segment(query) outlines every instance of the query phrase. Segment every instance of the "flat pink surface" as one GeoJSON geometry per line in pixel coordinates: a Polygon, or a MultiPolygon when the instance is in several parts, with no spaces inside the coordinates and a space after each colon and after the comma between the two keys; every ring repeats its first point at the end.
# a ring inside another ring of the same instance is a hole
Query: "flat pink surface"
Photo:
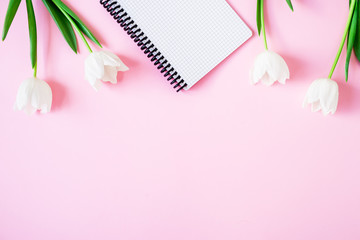
{"type": "MultiPolygon", "coordinates": [[[[320,240],[360,240],[360,64],[352,61],[349,84],[344,81],[344,55],[333,77],[340,85],[339,109],[335,116],[326,117],[301,107],[306,90],[314,79],[327,76],[343,32],[348,9],[348,1],[294,0],[295,13],[291,13],[284,1],[267,1],[267,22],[270,48],[284,56],[290,67],[292,77],[285,86],[277,84],[271,87],[249,85],[248,73],[256,55],[263,50],[262,40],[255,36],[190,91],[176,94],[142,53],[96,1],[67,1],[94,31],[107,48],[117,53],[132,70],[119,76],[119,84],[113,85],[105,84],[97,94],[84,79],[83,63],[88,53],[81,43],[81,54],[75,55],[70,49],[38,0],[35,3],[39,35],[39,78],[48,81],[53,90],[54,98],[53,111],[47,115],[36,114],[32,116],[12,110],[18,86],[23,80],[31,75],[25,5],[23,2],[6,41],[0,45],[1,86],[0,91],[0,240],[201,240],[320,240]]],[[[229,0],[230,3],[255,33],[256,29],[255,15],[256,1],[229,0]]],[[[0,23],[2,26],[8,1],[0,1],[0,23]]]]}

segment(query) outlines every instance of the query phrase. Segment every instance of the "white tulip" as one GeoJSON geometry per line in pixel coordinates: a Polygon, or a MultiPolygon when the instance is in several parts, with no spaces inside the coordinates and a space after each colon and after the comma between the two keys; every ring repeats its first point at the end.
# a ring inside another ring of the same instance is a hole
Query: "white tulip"
{"type": "Polygon", "coordinates": [[[17,110],[24,110],[27,114],[35,113],[38,109],[42,113],[46,113],[50,112],[51,107],[52,103],[52,91],[49,85],[44,81],[37,78],[30,78],[24,81],[23,81],[18,90],[18,91],[14,108],[17,110]]]}
{"type": "Polygon", "coordinates": [[[98,52],[92,52],[87,58],[85,62],[85,76],[91,85],[96,91],[100,88],[101,80],[105,82],[110,82],[113,84],[117,84],[117,75],[118,71],[128,71],[129,69],[120,59],[119,57],[112,53],[107,51],[100,51],[98,52]]]}
{"type": "Polygon", "coordinates": [[[314,112],[322,110],[323,114],[327,115],[330,113],[334,114],[336,112],[338,103],[339,93],[338,85],[334,80],[323,78],[325,79],[318,79],[313,82],[310,86],[308,90],[304,100],[303,106],[304,108],[307,104],[311,104],[312,110],[314,112]]]}
{"type": "Polygon", "coordinates": [[[251,83],[254,84],[258,83],[260,81],[265,85],[270,86],[276,81],[281,82],[279,83],[285,84],[286,80],[290,78],[290,74],[288,66],[283,58],[278,54],[274,52],[266,50],[257,56],[253,68],[250,73],[251,83]]]}

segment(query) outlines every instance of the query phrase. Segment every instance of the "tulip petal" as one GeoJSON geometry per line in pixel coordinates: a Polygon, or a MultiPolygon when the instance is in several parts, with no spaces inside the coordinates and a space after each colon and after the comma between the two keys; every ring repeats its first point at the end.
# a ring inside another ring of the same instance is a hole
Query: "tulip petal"
{"type": "Polygon", "coordinates": [[[99,90],[101,81],[92,75],[87,72],[85,74],[86,81],[87,80],[93,88],[97,91],[99,90]]]}
{"type": "Polygon", "coordinates": [[[41,113],[46,113],[50,112],[52,104],[52,92],[50,86],[45,82],[43,80],[41,85],[39,85],[40,96],[39,109],[41,109],[41,113]]]}
{"type": "Polygon", "coordinates": [[[122,61],[120,65],[120,66],[117,67],[117,71],[121,71],[124,72],[129,70],[129,66],[128,68],[122,61]]]}
{"type": "Polygon", "coordinates": [[[272,79],[276,79],[278,81],[283,84],[287,81],[285,80],[290,78],[290,74],[289,69],[284,59],[278,54],[274,52],[268,51],[269,53],[268,58],[266,63],[267,65],[267,71],[269,75],[272,79]]]}
{"type": "Polygon", "coordinates": [[[44,81],[37,79],[34,80],[36,81],[34,86],[33,91],[31,98],[31,103],[32,107],[38,110],[41,110],[41,113],[45,113],[50,112],[51,107],[52,103],[52,92],[50,86],[44,81]]]}
{"type": "Polygon", "coordinates": [[[15,105],[17,110],[23,110],[26,108],[30,101],[30,97],[31,97],[34,86],[34,80],[33,78],[29,78],[22,82],[18,90],[17,94],[16,101],[15,105]]]}
{"type": "Polygon", "coordinates": [[[318,100],[314,102],[311,104],[311,111],[314,112],[320,111],[322,108],[320,101],[321,100],[318,100]]]}
{"type": "Polygon", "coordinates": [[[266,86],[271,86],[276,80],[270,77],[268,73],[265,73],[263,77],[261,78],[261,82],[266,86]]]}
{"type": "Polygon", "coordinates": [[[260,81],[261,81],[264,76],[266,73],[265,69],[262,69],[254,68],[251,73],[251,83],[255,85],[256,84],[260,81]]]}
{"type": "Polygon", "coordinates": [[[251,82],[254,84],[258,83],[264,76],[266,72],[266,67],[264,63],[263,65],[264,60],[266,57],[266,52],[262,52],[264,53],[259,54],[256,59],[254,63],[254,65],[251,71],[251,82]]]}
{"type": "Polygon", "coordinates": [[[85,69],[86,75],[90,75],[96,77],[97,79],[101,79],[104,75],[104,62],[100,54],[95,52],[89,55],[85,61],[85,69]]]}
{"type": "Polygon", "coordinates": [[[285,77],[281,78],[277,81],[280,83],[284,85],[285,83],[286,85],[286,80],[290,78],[288,77],[285,77]]]}
{"type": "Polygon", "coordinates": [[[105,82],[111,82],[112,84],[116,84],[117,82],[117,72],[118,72],[116,68],[117,67],[105,66],[104,71],[104,76],[102,80],[105,82]]]}
{"type": "Polygon", "coordinates": [[[101,81],[97,79],[96,79],[94,83],[93,82],[92,87],[96,90],[94,91],[98,91],[100,89],[101,85],[101,81]]]}
{"type": "Polygon", "coordinates": [[[129,69],[121,60],[118,56],[111,52],[107,51],[102,51],[98,53],[100,53],[102,58],[104,62],[104,65],[108,66],[112,66],[116,67],[118,71],[128,71],[129,69]]]}
{"type": "Polygon", "coordinates": [[[34,114],[37,110],[38,109],[34,108],[30,103],[28,104],[23,108],[25,109],[23,109],[26,114],[30,115],[34,114]]]}
{"type": "Polygon", "coordinates": [[[113,66],[119,66],[121,61],[120,58],[116,55],[108,51],[100,51],[99,54],[103,60],[104,61],[104,65],[113,66]]]}

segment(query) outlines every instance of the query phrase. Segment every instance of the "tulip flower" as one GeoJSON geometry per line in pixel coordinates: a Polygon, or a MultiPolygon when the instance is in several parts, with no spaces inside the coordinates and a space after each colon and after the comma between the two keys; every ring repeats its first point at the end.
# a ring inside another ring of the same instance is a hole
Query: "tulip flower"
{"type": "MultiPolygon", "coordinates": [[[[74,13],[66,6],[60,1],[53,2],[58,6],[60,10],[68,20],[80,37],[85,44],[90,53],[85,62],[85,77],[96,91],[100,88],[101,80],[105,82],[117,83],[117,75],[118,71],[126,71],[130,69],[120,60],[118,56],[108,51],[93,52],[89,44],[84,35],[86,35],[88,38],[101,47],[102,47],[100,43],[86,27],[87,31],[83,31],[85,24],[81,29],[78,24],[80,20],[77,18],[73,18],[74,13]]],[[[76,47],[73,50],[77,51],[76,47]]]]}
{"type": "MultiPolygon", "coordinates": [[[[277,81],[282,84],[286,84],[286,80],[290,78],[290,74],[288,66],[283,58],[278,54],[274,52],[268,50],[268,46],[267,42],[265,25],[264,10],[264,0],[257,0],[257,25],[259,37],[262,33],[263,36],[265,51],[259,54],[256,59],[253,67],[250,73],[251,84],[256,84],[260,81],[265,85],[270,86],[277,81]]],[[[293,6],[291,0],[286,0],[287,3],[292,11],[294,11],[293,6]]]]}
{"type": "Polygon", "coordinates": [[[276,81],[281,82],[279,83],[285,84],[286,80],[290,78],[290,74],[289,69],[284,59],[278,54],[274,52],[267,50],[258,55],[255,61],[253,69],[251,71],[251,83],[254,84],[258,83],[260,81],[265,85],[270,86],[276,81]]]}
{"type": "Polygon", "coordinates": [[[347,82],[348,76],[349,64],[353,49],[359,61],[360,61],[360,42],[358,38],[357,28],[358,24],[358,17],[360,13],[360,7],[358,1],[354,0],[350,0],[350,8],[348,18],[342,40],[339,48],[334,62],[327,78],[315,80],[310,86],[305,97],[303,106],[310,103],[312,107],[312,111],[317,111],[322,110],[323,114],[327,115],[330,113],[334,114],[336,112],[338,103],[339,95],[339,91],[338,84],[331,79],[335,70],[343,49],[347,38],[348,39],[347,52],[345,68],[345,77],[347,82]]]}
{"type": "MultiPolygon", "coordinates": [[[[85,44],[90,53],[85,62],[85,77],[96,91],[100,88],[100,84],[101,80],[105,82],[117,83],[117,75],[118,71],[126,71],[130,69],[120,60],[118,56],[108,51],[93,52],[89,44],[84,35],[86,35],[88,38],[101,47],[102,47],[100,43],[86,27],[84,24],[80,29],[78,22],[82,22],[78,18],[74,18],[74,13],[65,5],[60,1],[54,1],[55,4],[68,20],[80,37],[85,44]],[[83,29],[86,28],[86,31],[83,29]]],[[[76,46],[76,40],[74,50],[77,51],[76,46]]]]}
{"type": "Polygon", "coordinates": [[[35,113],[38,109],[42,113],[46,113],[50,112],[51,107],[52,103],[52,91],[50,87],[46,82],[35,77],[23,81],[18,90],[18,91],[14,108],[17,110],[23,110],[29,114],[35,113]]]}
{"type": "Polygon", "coordinates": [[[333,114],[336,112],[337,108],[339,95],[339,91],[338,84],[334,81],[330,79],[322,78],[324,79],[318,79],[313,82],[308,89],[303,105],[304,108],[309,103],[313,112],[322,110],[324,115],[328,115],[329,113],[333,114]]]}
{"type": "Polygon", "coordinates": [[[100,87],[101,80],[105,82],[110,82],[113,84],[117,84],[117,75],[118,71],[128,71],[129,69],[120,59],[119,57],[112,53],[107,51],[100,51],[98,52],[91,52],[87,58],[85,62],[85,76],[93,88],[98,91],[100,87]]]}

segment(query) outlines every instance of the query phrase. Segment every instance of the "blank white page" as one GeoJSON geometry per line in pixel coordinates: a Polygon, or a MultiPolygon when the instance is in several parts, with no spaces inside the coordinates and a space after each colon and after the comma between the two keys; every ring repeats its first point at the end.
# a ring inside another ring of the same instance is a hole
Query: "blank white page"
{"type": "Polygon", "coordinates": [[[251,31],[240,18],[225,0],[117,0],[139,26],[146,35],[178,72],[188,85],[186,89],[191,87],[234,51],[252,35],[251,31]]]}

